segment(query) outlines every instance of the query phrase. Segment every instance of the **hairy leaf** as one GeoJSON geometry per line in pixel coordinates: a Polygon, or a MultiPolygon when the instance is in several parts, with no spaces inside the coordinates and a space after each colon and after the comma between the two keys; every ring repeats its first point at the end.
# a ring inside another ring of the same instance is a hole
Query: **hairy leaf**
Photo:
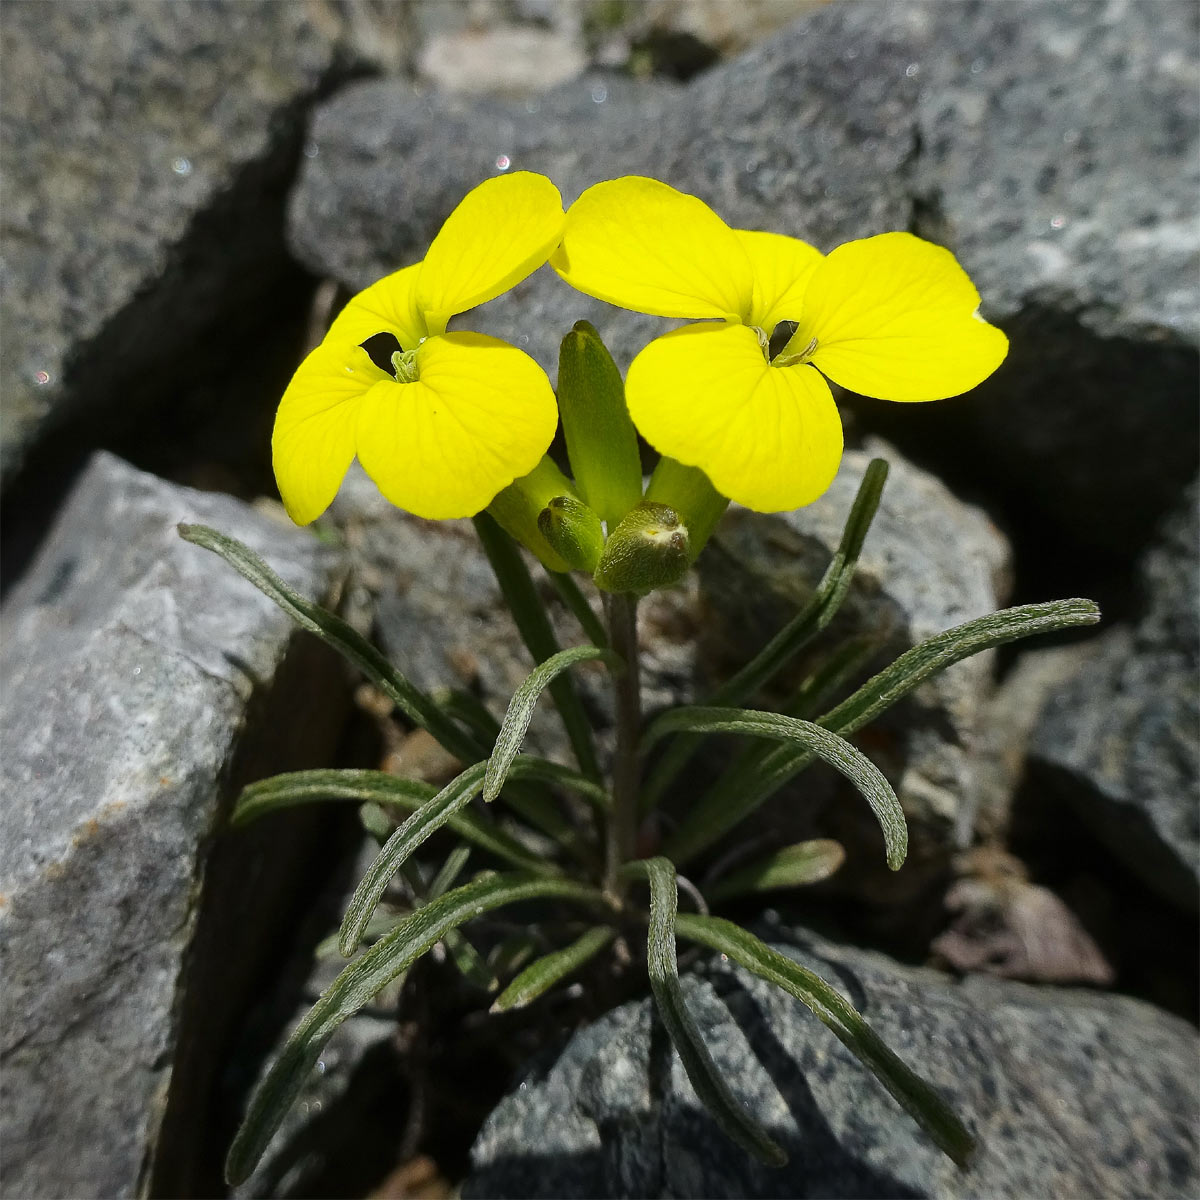
{"type": "Polygon", "coordinates": [[[860,751],[836,734],[818,724],[775,713],[729,708],[686,707],[667,711],[656,718],[647,731],[646,744],[677,730],[702,733],[737,733],[786,742],[791,753],[802,753],[824,760],[852,783],[867,800],[883,832],[888,866],[893,870],[899,870],[907,853],[907,827],[903,811],[892,787],[876,766],[860,751]]]}
{"type": "Polygon", "coordinates": [[[660,1016],[698,1096],[726,1134],[744,1149],[768,1165],[781,1166],[788,1160],[786,1154],[758,1124],[734,1095],[718,1070],[687,1007],[679,981],[675,943],[678,899],[675,867],[662,857],[627,864],[622,874],[640,874],[647,879],[650,889],[650,914],[648,938],[648,969],[652,990],[660,1016]]]}
{"type": "Polygon", "coordinates": [[[567,976],[576,971],[613,940],[616,932],[612,927],[601,926],[589,930],[569,946],[541,957],[518,974],[494,1002],[491,1012],[501,1012],[521,1008],[531,1003],[567,976]]]}
{"type": "Polygon", "coordinates": [[[281,579],[245,545],[205,526],[181,524],[178,528],[183,538],[221,556],[245,578],[271,599],[299,625],[329,644],[363,672],[397,707],[411,722],[425,729],[453,754],[466,763],[486,754],[486,748],[456,724],[431,698],[402,675],[364,638],[345,621],[299,594],[281,579]]]}
{"type": "Polygon", "coordinates": [[[711,948],[799,999],[847,1046],[956,1164],[965,1168],[974,1148],[974,1139],[934,1088],[919,1077],[891,1050],[852,1005],[821,978],[731,922],[718,918],[682,913],[676,926],[679,936],[711,948]]]}
{"type": "MultiPolygon", "coordinates": [[[[1072,599],[1006,609],[965,623],[923,641],[862,685],[854,694],[819,719],[818,724],[844,737],[854,733],[935,674],[978,652],[1030,636],[1095,624],[1100,616],[1098,607],[1090,600],[1072,599]]],[[[681,864],[717,840],[816,758],[814,753],[791,746],[777,746],[749,769],[721,777],[668,840],[664,852],[681,864]]]]}
{"type": "Polygon", "coordinates": [[[419,909],[344,969],[301,1022],[252,1096],[245,1118],[227,1157],[226,1179],[232,1186],[247,1179],[320,1055],[322,1049],[336,1028],[452,930],[482,913],[526,899],[553,897],[601,905],[602,897],[595,890],[573,881],[532,877],[522,872],[476,879],[419,909]]]}
{"type": "Polygon", "coordinates": [[[580,646],[557,652],[537,667],[517,688],[510,702],[487,767],[483,789],[484,801],[489,802],[499,794],[529,726],[537,700],[543,690],[570,667],[585,661],[602,660],[614,671],[623,669],[623,661],[612,651],[592,646],[580,646]]]}

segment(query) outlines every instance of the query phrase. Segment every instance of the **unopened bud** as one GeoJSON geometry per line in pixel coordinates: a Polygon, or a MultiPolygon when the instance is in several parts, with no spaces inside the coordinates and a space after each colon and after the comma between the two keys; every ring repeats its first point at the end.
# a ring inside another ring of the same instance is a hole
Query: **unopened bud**
{"type": "Polygon", "coordinates": [[[552,498],[539,514],[537,520],[538,529],[549,544],[572,569],[593,572],[600,560],[605,541],[601,520],[589,506],[570,496],[564,495],[552,498]]]}
{"type": "Polygon", "coordinates": [[[665,505],[644,500],[633,508],[610,534],[594,576],[597,586],[609,592],[628,592],[642,595],[656,589],[671,586],[683,577],[689,566],[689,534],[676,512],[665,505]]]}

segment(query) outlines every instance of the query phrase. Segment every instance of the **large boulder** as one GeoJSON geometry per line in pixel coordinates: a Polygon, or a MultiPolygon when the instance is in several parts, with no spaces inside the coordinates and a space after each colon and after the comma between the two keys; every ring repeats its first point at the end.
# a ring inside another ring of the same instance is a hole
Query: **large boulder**
{"type": "MultiPolygon", "coordinates": [[[[1138,545],[1196,467],[1197,295],[1197,94],[1194,59],[1180,48],[1195,42],[1196,10],[1190,3],[1007,6],[983,3],[956,4],[951,21],[940,4],[918,1],[888,5],[827,4],[778,36],[680,87],[593,75],[523,104],[474,103],[460,97],[420,96],[396,80],[351,86],[317,111],[311,130],[313,148],[290,206],[289,243],[309,267],[358,288],[419,256],[463,192],[499,170],[528,169],[550,174],[570,201],[589,183],[627,172],[651,174],[703,197],[734,225],[792,233],[828,250],[840,242],[891,229],[914,229],[954,249],[981,288],[985,311],[1013,335],[1011,361],[970,401],[928,406],[858,403],[862,418],[962,482],[987,491],[1019,521],[1095,549],[1125,554],[1138,545]]],[[[561,335],[575,318],[592,319],[623,364],[663,325],[572,294],[546,270],[464,322],[523,345],[552,372],[561,335]]]]}
{"type": "Polygon", "coordinates": [[[715,963],[684,983],[686,998],[716,1062],[736,1095],[791,1156],[784,1169],[764,1168],[727,1139],[703,1109],[647,1000],[624,1005],[574,1035],[559,1055],[532,1065],[482,1129],[473,1151],[473,1167],[463,1195],[483,1197],[923,1197],[1071,1195],[1102,1197],[1188,1197],[1200,1187],[1195,1118],[1200,1106],[1196,1032],[1188,1023],[1126,997],[970,978],[958,983],[928,969],[904,967],[878,955],[776,930],[777,947],[845,992],[894,1050],[937,1088],[976,1136],[980,1147],[967,1172],[958,1171],[827,1029],[797,1001],[739,968],[715,963]]]}
{"type": "Polygon", "coordinates": [[[272,924],[307,864],[315,829],[304,821],[274,828],[269,839],[242,836],[212,847],[237,784],[279,770],[328,762],[346,712],[340,672],[319,643],[294,636],[288,617],[213,555],[178,538],[179,520],[206,522],[251,544],[292,585],[318,598],[329,595],[338,577],[337,561],[312,538],[231,499],[173,487],[101,453],[83,474],[36,562],[5,603],[0,720],[4,806],[0,813],[0,963],[5,983],[6,1017],[2,1048],[5,1193],[13,1197],[132,1196],[154,1173],[170,1194],[216,1182],[189,1174],[209,1123],[204,1110],[222,1070],[225,1038],[269,968],[272,924]]]}
{"type": "Polygon", "coordinates": [[[0,380],[5,402],[0,468],[7,486],[38,441],[79,422],[111,439],[114,425],[135,422],[140,407],[169,395],[174,406],[196,373],[210,369],[223,352],[244,366],[279,331],[280,315],[293,321],[297,274],[282,242],[282,201],[300,155],[305,108],[362,57],[351,49],[344,22],[330,5],[242,4],[219,0],[165,6],[136,0],[105,0],[67,8],[50,4],[5,4],[2,19],[6,61],[0,103],[5,183],[3,320],[6,346],[0,380]]]}
{"type": "Polygon", "coordinates": [[[1041,784],[1069,801],[1081,822],[1152,889],[1191,913],[1200,909],[1200,811],[1197,806],[1200,760],[1200,607],[1196,586],[1200,568],[1200,530],[1197,523],[1200,491],[1194,484],[1185,494],[1183,506],[1165,523],[1158,541],[1145,556],[1142,569],[1143,613],[1131,627],[1114,629],[1095,644],[1088,660],[1052,693],[1040,717],[1032,748],[1032,765],[1041,784]]]}

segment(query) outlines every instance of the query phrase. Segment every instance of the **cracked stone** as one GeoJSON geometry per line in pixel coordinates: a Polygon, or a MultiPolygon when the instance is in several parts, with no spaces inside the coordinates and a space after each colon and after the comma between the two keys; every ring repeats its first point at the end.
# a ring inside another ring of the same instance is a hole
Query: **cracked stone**
{"type": "Polygon", "coordinates": [[[739,968],[714,962],[684,982],[685,996],[716,1063],[740,1100],[791,1156],[781,1170],[761,1166],[728,1140],[702,1108],[647,1000],[624,1005],[574,1035],[560,1053],[532,1063],[483,1128],[475,1144],[464,1196],[774,1197],[829,1196],[860,1198],[1067,1195],[1187,1198],[1199,1187],[1195,1114],[1200,1109],[1195,1028],[1131,998],[971,977],[958,983],[932,970],[902,966],[870,951],[830,945],[802,932],[773,928],[767,939],[848,995],[892,1048],[936,1087],[977,1137],[981,1147],[965,1174],[944,1157],[839,1041],[797,1001],[739,968]]]}
{"type": "Polygon", "coordinates": [[[210,1052],[246,991],[280,901],[310,850],[315,826],[301,822],[272,840],[231,840],[216,895],[205,888],[214,842],[237,780],[322,760],[342,725],[339,677],[313,642],[295,638],[287,616],[208,552],[182,541],[175,528],[180,520],[208,523],[251,544],[288,582],[316,597],[328,596],[337,577],[337,562],[312,538],[223,497],[173,487],[100,453],[80,479],[38,559],[5,603],[0,724],[4,805],[0,818],[0,951],[7,1011],[2,1048],[6,1193],[14,1196],[133,1195],[148,1177],[169,1110],[184,1088],[193,1118],[171,1142],[171,1170],[179,1170],[204,1132],[195,1119],[219,1065],[210,1052]],[[219,922],[252,903],[261,920],[258,929],[214,945],[206,912],[219,922]],[[312,700],[295,704],[296,679],[306,678],[312,700]],[[203,992],[211,1002],[198,1013],[194,1001],[203,992]]]}

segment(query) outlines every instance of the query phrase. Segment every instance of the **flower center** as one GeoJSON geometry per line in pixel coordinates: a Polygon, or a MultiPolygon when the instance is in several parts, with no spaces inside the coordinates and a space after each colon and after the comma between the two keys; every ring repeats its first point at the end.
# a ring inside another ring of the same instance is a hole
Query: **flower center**
{"type": "Polygon", "coordinates": [[[798,321],[786,320],[777,323],[769,339],[763,329],[754,327],[765,358],[771,365],[785,367],[809,361],[818,344],[818,340],[814,337],[802,352],[784,355],[783,352],[798,328],[798,321]]]}
{"type": "Polygon", "coordinates": [[[419,371],[416,360],[417,349],[404,350],[396,336],[390,332],[381,332],[367,338],[360,346],[367,353],[374,365],[391,375],[397,382],[404,383],[415,382],[419,377],[419,371]]]}

